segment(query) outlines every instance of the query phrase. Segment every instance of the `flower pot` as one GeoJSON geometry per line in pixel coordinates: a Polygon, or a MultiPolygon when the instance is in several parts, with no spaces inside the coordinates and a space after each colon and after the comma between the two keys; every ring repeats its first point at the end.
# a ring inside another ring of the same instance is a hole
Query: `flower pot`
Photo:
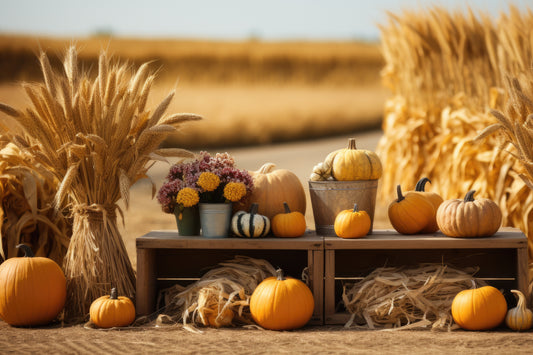
{"type": "Polygon", "coordinates": [[[200,235],[200,222],[199,209],[198,205],[190,207],[176,207],[174,212],[176,219],[178,231],[179,235],[184,236],[189,236],[200,235]]]}
{"type": "Polygon", "coordinates": [[[228,236],[229,229],[232,213],[232,203],[200,203],[200,211],[201,233],[203,237],[216,238],[223,238],[228,236]]]}

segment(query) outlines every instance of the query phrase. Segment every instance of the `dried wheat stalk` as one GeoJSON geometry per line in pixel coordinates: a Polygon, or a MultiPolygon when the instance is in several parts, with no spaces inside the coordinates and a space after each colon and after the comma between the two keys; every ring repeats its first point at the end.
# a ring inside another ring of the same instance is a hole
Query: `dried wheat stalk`
{"type": "MultiPolygon", "coordinates": [[[[356,327],[370,329],[412,329],[416,328],[451,329],[453,322],[451,311],[451,306],[453,299],[460,291],[471,288],[471,281],[476,270],[459,270],[448,266],[437,264],[425,264],[415,268],[393,267],[384,267],[376,269],[362,280],[352,285],[344,285],[342,298],[346,308],[352,314],[345,327],[356,327]]],[[[476,280],[477,285],[487,285],[483,280],[476,280]]]]}
{"type": "Polygon", "coordinates": [[[4,134],[24,151],[35,153],[36,161],[48,169],[60,183],[54,201],[56,212],[67,211],[73,215],[73,232],[63,265],[68,283],[68,302],[65,309],[67,320],[85,316],[93,299],[108,293],[111,286],[116,287],[120,294],[135,298],[135,275],[117,227],[117,202],[122,198],[127,208],[129,197],[129,187],[140,179],[145,178],[149,163],[154,158],[163,159],[163,155],[192,156],[189,152],[175,149],[169,152],[158,148],[161,142],[183,122],[201,119],[196,114],[173,115],[173,122],[162,123],[166,118],[164,114],[174,94],[170,93],[158,106],[151,110],[144,108],[154,78],[145,63],[134,73],[126,64],[114,63],[103,51],[99,57],[98,76],[92,79],[78,68],[76,47],[69,47],[63,63],[63,70],[57,71],[52,68],[45,53],[41,53],[40,61],[44,82],[23,85],[32,105],[24,109],[16,109],[4,104],[0,104],[0,111],[12,117],[28,133],[29,141],[25,146],[20,145],[15,132],[6,127],[4,134]]]}

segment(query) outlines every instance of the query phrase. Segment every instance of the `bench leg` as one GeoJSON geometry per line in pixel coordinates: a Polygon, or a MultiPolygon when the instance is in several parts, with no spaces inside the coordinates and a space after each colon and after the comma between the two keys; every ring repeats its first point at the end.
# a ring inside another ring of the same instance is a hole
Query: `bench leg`
{"type": "Polygon", "coordinates": [[[155,258],[155,249],[141,249],[137,248],[137,270],[136,293],[136,312],[138,316],[145,316],[155,312],[156,294],[156,281],[155,258]]]}

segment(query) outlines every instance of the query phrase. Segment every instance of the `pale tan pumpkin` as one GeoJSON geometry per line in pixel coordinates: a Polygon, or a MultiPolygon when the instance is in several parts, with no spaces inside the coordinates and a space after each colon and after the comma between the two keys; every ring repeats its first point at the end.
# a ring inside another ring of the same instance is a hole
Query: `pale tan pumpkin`
{"type": "Polygon", "coordinates": [[[518,331],[528,330],[532,327],[533,323],[533,312],[527,308],[527,301],[525,295],[521,292],[517,290],[512,290],[510,291],[518,296],[518,301],[517,306],[513,308],[508,310],[506,315],[505,322],[507,326],[511,329],[518,331]]]}
{"type": "Polygon", "coordinates": [[[474,200],[475,190],[471,190],[465,196],[463,200],[459,199],[445,200],[439,207],[436,215],[437,223],[441,231],[446,235],[452,237],[483,237],[492,235],[499,229],[502,219],[502,214],[500,208],[494,201],[484,198],[474,200]]]}
{"type": "Polygon", "coordinates": [[[370,180],[380,179],[382,172],[382,165],[378,156],[372,151],[356,148],[356,143],[354,138],[349,138],[348,147],[339,151],[335,154],[332,166],[332,175],[336,180],[343,181],[370,180]]]}
{"type": "Polygon", "coordinates": [[[302,184],[298,177],[292,172],[286,169],[275,169],[275,164],[271,163],[265,163],[259,170],[250,172],[254,183],[254,187],[249,197],[241,204],[236,205],[238,209],[248,211],[252,203],[258,203],[259,207],[257,212],[262,215],[266,216],[271,221],[275,215],[285,212],[284,205],[285,201],[291,206],[291,210],[300,212],[305,216],[306,206],[306,195],[302,184]]]}

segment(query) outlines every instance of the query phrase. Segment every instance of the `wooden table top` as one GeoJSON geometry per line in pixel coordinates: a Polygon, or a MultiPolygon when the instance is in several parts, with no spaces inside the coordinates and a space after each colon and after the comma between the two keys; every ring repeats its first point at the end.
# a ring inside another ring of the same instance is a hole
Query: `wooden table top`
{"type": "Polygon", "coordinates": [[[461,249],[480,248],[484,249],[497,248],[527,248],[527,238],[519,229],[503,228],[492,236],[480,238],[454,238],[448,237],[439,232],[432,234],[402,235],[393,230],[374,230],[371,235],[355,239],[345,239],[334,236],[320,236],[313,230],[308,230],[302,237],[294,238],[278,238],[274,237],[262,238],[238,238],[234,237],[222,238],[208,238],[200,236],[180,236],[176,230],[156,230],[137,238],[136,243],[137,248],[173,248],[196,249],[309,249],[314,250],[327,249],[461,249]]]}

